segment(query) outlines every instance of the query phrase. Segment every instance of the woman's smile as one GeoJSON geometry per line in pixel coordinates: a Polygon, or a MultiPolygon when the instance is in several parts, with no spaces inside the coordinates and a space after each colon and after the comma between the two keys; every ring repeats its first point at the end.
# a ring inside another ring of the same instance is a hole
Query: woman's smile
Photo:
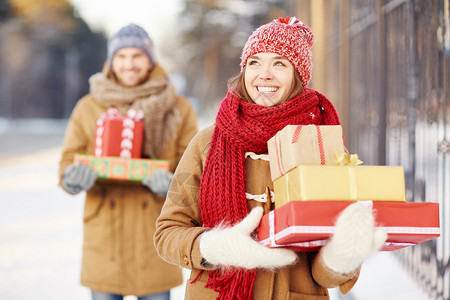
{"type": "Polygon", "coordinates": [[[275,53],[258,53],[252,56],[247,60],[247,64],[245,70],[245,86],[248,94],[254,103],[261,105],[266,106],[272,106],[280,104],[288,99],[287,98],[291,91],[294,84],[294,66],[290,63],[288,59],[275,53]]]}

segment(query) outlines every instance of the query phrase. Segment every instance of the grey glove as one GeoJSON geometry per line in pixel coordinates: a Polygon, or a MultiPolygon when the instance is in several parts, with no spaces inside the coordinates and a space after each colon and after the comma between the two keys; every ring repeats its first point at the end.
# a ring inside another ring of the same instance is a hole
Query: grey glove
{"type": "Polygon", "coordinates": [[[84,190],[89,190],[94,184],[97,178],[97,173],[90,167],[78,162],[77,163],[69,165],[66,169],[63,175],[62,182],[63,187],[70,193],[76,194],[84,190]]]}
{"type": "Polygon", "coordinates": [[[167,195],[170,184],[173,178],[173,173],[167,171],[161,170],[156,170],[151,174],[150,178],[147,178],[142,181],[143,184],[149,188],[154,192],[162,196],[166,196],[167,195]]]}

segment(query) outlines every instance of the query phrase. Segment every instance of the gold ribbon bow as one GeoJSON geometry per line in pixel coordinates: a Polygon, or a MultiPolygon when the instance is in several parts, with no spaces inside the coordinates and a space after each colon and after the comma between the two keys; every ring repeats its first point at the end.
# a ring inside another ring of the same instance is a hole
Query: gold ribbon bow
{"type": "Polygon", "coordinates": [[[341,154],[340,155],[336,153],[336,165],[341,166],[355,166],[363,163],[364,162],[359,159],[357,154],[350,154],[347,152],[345,152],[341,154]]]}

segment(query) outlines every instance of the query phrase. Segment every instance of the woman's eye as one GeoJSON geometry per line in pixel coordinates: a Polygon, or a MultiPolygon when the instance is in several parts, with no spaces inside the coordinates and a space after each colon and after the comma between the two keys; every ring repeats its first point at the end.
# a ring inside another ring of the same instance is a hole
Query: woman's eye
{"type": "Polygon", "coordinates": [[[250,60],[248,63],[248,65],[256,65],[259,63],[255,60],[250,60]]]}
{"type": "Polygon", "coordinates": [[[285,63],[281,61],[278,61],[274,63],[274,65],[279,66],[285,66],[285,63]]]}

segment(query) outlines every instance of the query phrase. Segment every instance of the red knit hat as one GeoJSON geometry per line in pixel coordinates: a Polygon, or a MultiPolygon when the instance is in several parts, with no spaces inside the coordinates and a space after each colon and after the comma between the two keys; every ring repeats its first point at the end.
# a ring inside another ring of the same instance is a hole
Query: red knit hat
{"type": "Polygon", "coordinates": [[[312,67],[312,54],[311,50],[314,40],[314,35],[310,28],[294,17],[287,17],[275,20],[258,28],[251,34],[244,47],[241,58],[241,71],[242,71],[249,57],[257,53],[264,52],[276,53],[285,57],[293,64],[300,76],[305,88],[311,79],[312,67]]]}

